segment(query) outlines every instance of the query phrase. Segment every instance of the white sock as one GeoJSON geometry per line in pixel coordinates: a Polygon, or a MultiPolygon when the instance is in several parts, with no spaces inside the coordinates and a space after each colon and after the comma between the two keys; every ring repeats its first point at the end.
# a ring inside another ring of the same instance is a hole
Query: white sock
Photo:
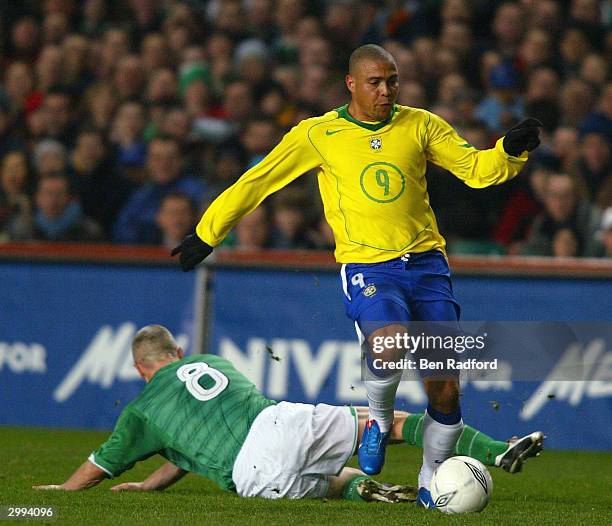
{"type": "Polygon", "coordinates": [[[445,460],[452,456],[454,450],[458,440],[463,430],[463,421],[461,420],[455,424],[447,425],[439,423],[435,420],[426,412],[423,419],[423,464],[418,478],[419,487],[424,487],[429,489],[432,476],[436,468],[445,460]]]}
{"type": "Polygon", "coordinates": [[[392,426],[394,417],[394,406],[397,389],[402,376],[402,373],[383,378],[364,381],[367,394],[369,409],[369,420],[376,420],[380,428],[381,432],[389,432],[392,426]]]}

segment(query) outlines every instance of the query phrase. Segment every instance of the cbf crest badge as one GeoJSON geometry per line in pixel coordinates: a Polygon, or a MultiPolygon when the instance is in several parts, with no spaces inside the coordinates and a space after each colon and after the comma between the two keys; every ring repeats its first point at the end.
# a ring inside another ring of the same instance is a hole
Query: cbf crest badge
{"type": "Polygon", "coordinates": [[[369,284],[363,291],[364,296],[369,297],[374,295],[377,291],[376,286],[372,284],[369,284]]]}
{"type": "Polygon", "coordinates": [[[370,146],[372,150],[377,151],[381,150],[382,146],[382,139],[379,137],[373,137],[371,138],[370,139],[370,146]]]}

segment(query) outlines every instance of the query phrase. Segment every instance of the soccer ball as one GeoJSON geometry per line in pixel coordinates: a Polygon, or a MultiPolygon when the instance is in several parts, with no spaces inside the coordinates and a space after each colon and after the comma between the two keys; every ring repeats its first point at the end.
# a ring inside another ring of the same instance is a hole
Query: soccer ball
{"type": "Polygon", "coordinates": [[[432,499],[437,509],[444,513],[452,514],[474,512],[480,512],[485,508],[490,498],[493,486],[491,477],[485,466],[479,461],[467,456],[456,456],[448,459],[437,468],[432,477],[430,490],[432,499]]]}

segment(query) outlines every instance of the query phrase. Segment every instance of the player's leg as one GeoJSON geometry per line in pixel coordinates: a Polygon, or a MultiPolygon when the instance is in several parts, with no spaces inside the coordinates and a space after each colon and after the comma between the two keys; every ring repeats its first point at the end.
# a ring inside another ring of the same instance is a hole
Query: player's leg
{"type": "MultiPolygon", "coordinates": [[[[463,425],[460,406],[460,391],[459,380],[453,371],[443,371],[441,376],[427,376],[423,378],[424,387],[428,398],[428,403],[423,422],[423,462],[419,475],[419,503],[427,507],[433,506],[429,493],[431,478],[437,466],[453,455],[458,440],[463,430],[463,425]]],[[[415,299],[410,306],[417,320],[446,322],[441,330],[459,333],[458,318],[458,311],[456,302],[445,300],[420,301],[415,299]]],[[[435,330],[439,330],[441,326],[435,326],[435,330]]]]}
{"type": "MultiPolygon", "coordinates": [[[[517,473],[521,471],[523,462],[527,459],[538,455],[543,448],[544,434],[540,431],[536,431],[519,438],[506,441],[496,440],[475,428],[464,424],[463,429],[452,455],[465,455],[476,459],[488,466],[501,468],[510,473],[517,473]]],[[[395,410],[394,415],[394,421],[389,438],[389,444],[406,443],[423,448],[423,426],[425,415],[421,413],[412,413],[395,410]]],[[[358,414],[359,437],[361,437],[370,413],[368,407],[358,406],[354,408],[358,414]]]]}
{"type": "Polygon", "coordinates": [[[404,351],[388,345],[375,347],[375,341],[405,333],[405,326],[409,319],[409,313],[402,290],[395,282],[393,276],[398,270],[396,261],[382,264],[362,265],[343,265],[341,275],[347,314],[355,323],[365,359],[363,373],[369,408],[369,420],[358,455],[360,467],[370,475],[380,472],[383,466],[387,438],[393,422],[393,414],[395,398],[401,375],[401,370],[386,368],[386,363],[403,359],[404,351]]]}
{"type": "Polygon", "coordinates": [[[416,498],[416,489],[408,486],[394,485],[377,482],[357,468],[344,467],[339,475],[329,477],[329,485],[327,493],[327,498],[341,498],[345,500],[364,502],[372,502],[374,501],[392,503],[407,502],[414,502],[416,498]]]}
{"type": "MultiPolygon", "coordinates": [[[[405,355],[405,350],[392,346],[386,345],[381,351],[376,352],[375,342],[389,339],[394,340],[406,332],[405,326],[397,324],[391,324],[373,331],[369,334],[365,348],[365,356],[364,381],[369,409],[368,418],[360,444],[358,455],[360,467],[367,473],[372,475],[381,472],[384,463],[386,446],[393,423],[395,398],[398,387],[402,377],[402,370],[386,368],[386,364],[401,361],[405,355]]],[[[393,302],[380,302],[375,309],[384,312],[384,317],[395,320],[407,317],[406,313],[393,302]]],[[[366,327],[368,322],[366,317],[372,313],[366,311],[362,317],[361,325],[366,327]]]]}
{"type": "MultiPolygon", "coordinates": [[[[488,466],[500,467],[510,473],[517,473],[521,471],[523,462],[527,459],[538,455],[543,448],[544,434],[538,430],[520,438],[503,441],[497,440],[470,426],[464,424],[463,429],[452,455],[465,455],[476,459],[488,466]]],[[[404,412],[396,412],[393,429],[390,437],[393,442],[402,441],[412,445],[423,447],[423,432],[424,414],[412,414],[404,412]]]]}

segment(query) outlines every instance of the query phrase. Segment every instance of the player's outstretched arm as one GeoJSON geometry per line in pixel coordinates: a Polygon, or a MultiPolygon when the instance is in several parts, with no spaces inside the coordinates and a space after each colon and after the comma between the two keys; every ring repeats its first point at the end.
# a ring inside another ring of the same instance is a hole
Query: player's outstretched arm
{"type": "Polygon", "coordinates": [[[40,490],[58,490],[73,491],[87,489],[98,484],[107,477],[105,472],[87,460],[75,471],[67,481],[62,484],[42,485],[33,486],[33,489],[40,490]]]}
{"type": "Polygon", "coordinates": [[[313,124],[309,119],[295,126],[267,156],[241,176],[237,182],[227,189],[211,203],[196,227],[196,232],[186,237],[182,244],[173,250],[172,255],[180,254],[180,263],[183,271],[191,270],[211,253],[213,248],[221,242],[241,218],[255,210],[267,196],[283,188],[298,177],[317,167],[323,162],[321,156],[310,141],[308,133],[313,124]]]}
{"type": "Polygon", "coordinates": [[[176,466],[170,462],[167,462],[150,475],[148,478],[141,482],[129,482],[116,485],[111,488],[112,491],[152,491],[156,490],[160,491],[165,489],[175,483],[186,475],[188,472],[176,466]]]}
{"type": "Polygon", "coordinates": [[[507,132],[503,137],[498,140],[493,148],[482,150],[478,150],[461,138],[451,126],[437,115],[431,114],[426,128],[425,139],[425,148],[428,160],[452,173],[467,185],[473,188],[482,188],[503,183],[518,175],[524,166],[528,158],[528,153],[540,145],[539,132],[542,123],[536,119],[530,118],[525,120],[507,132]]]}

